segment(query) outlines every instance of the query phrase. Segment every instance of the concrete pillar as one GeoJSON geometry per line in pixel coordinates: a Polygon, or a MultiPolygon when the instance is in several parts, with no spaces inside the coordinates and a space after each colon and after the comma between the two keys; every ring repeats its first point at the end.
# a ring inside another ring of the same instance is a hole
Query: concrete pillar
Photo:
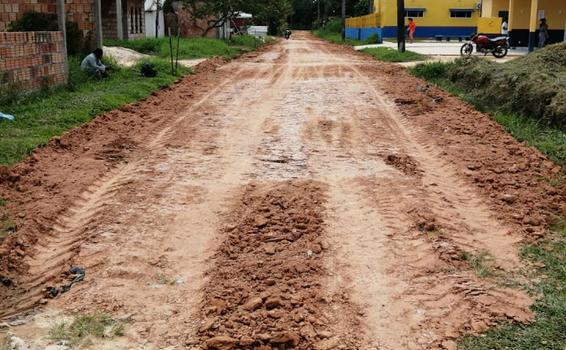
{"type": "Polygon", "coordinates": [[[529,46],[528,44],[529,51],[533,51],[536,41],[536,33],[538,21],[538,0],[531,0],[531,6],[529,28],[529,46]]]}
{"type": "Polygon", "coordinates": [[[493,13],[493,0],[483,0],[482,2],[481,13],[481,17],[492,17],[493,13]]]}
{"type": "Polygon", "coordinates": [[[67,52],[67,46],[66,41],[67,37],[66,28],[66,19],[65,0],[57,0],[56,4],[57,6],[58,28],[63,34],[63,60],[65,76],[65,84],[69,83],[68,82],[69,74],[69,70],[67,52]]]}
{"type": "Polygon", "coordinates": [[[102,23],[101,6],[101,0],[93,0],[93,6],[94,28],[95,39],[96,47],[100,49],[103,45],[102,23]]]}
{"type": "Polygon", "coordinates": [[[116,0],[116,18],[117,34],[117,38],[123,41],[124,37],[123,14],[123,9],[122,0],[116,0]]]}
{"type": "Polygon", "coordinates": [[[508,29],[511,33],[512,28],[513,30],[514,20],[514,16],[516,9],[516,1],[514,0],[509,0],[509,12],[508,25],[508,29]]]}

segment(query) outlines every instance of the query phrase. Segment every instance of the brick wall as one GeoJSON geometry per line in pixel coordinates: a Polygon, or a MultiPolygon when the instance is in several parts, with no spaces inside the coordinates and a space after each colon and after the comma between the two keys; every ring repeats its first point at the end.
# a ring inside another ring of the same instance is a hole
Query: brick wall
{"type": "MultiPolygon", "coordinates": [[[[39,12],[43,13],[56,14],[56,0],[0,0],[0,32],[7,30],[10,23],[21,18],[24,13],[31,11],[39,12]]],[[[83,36],[85,48],[88,50],[93,48],[94,27],[93,0],[65,0],[66,17],[67,21],[76,22],[83,36]]]]}
{"type": "Polygon", "coordinates": [[[66,79],[64,68],[64,50],[63,36],[61,32],[0,32],[0,88],[14,85],[16,88],[20,88],[25,91],[32,91],[44,87],[60,85],[65,83],[66,79]]]}

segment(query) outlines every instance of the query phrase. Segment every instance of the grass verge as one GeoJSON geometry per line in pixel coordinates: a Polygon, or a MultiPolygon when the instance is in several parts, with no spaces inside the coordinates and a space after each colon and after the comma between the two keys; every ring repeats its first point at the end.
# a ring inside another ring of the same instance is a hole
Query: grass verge
{"type": "MultiPolygon", "coordinates": [[[[11,114],[16,117],[15,121],[0,120],[0,165],[12,165],[22,160],[36,148],[47,143],[50,138],[89,121],[93,116],[118,108],[122,105],[136,101],[147,96],[159,88],[167,86],[179,77],[171,75],[167,60],[157,59],[148,60],[158,69],[158,76],[154,78],[145,78],[140,75],[139,65],[131,68],[121,68],[117,66],[108,79],[97,80],[86,75],[79,69],[80,58],[76,57],[70,57],[70,82],[68,86],[53,89],[28,95],[12,96],[8,99],[0,99],[0,111],[11,114]]],[[[180,67],[180,74],[188,74],[190,70],[180,67]]]]}
{"type": "Polygon", "coordinates": [[[553,350],[564,349],[566,344],[566,335],[564,331],[566,327],[566,278],[566,219],[562,221],[553,227],[553,238],[542,244],[526,246],[521,251],[522,258],[537,267],[530,277],[538,282],[530,286],[524,286],[533,297],[539,298],[532,307],[536,314],[534,321],[527,325],[507,323],[501,325],[480,336],[469,336],[462,339],[459,344],[459,349],[472,350],[508,349],[513,350],[553,350]]]}
{"type": "MultiPolygon", "coordinates": [[[[188,59],[205,58],[219,56],[227,58],[233,58],[241,54],[242,52],[249,51],[265,43],[266,42],[251,36],[244,35],[242,36],[235,36],[230,40],[225,41],[223,40],[204,38],[180,38],[179,45],[179,59],[188,59]]],[[[154,55],[166,59],[170,57],[170,45],[169,38],[147,38],[135,40],[109,40],[105,41],[105,46],[116,46],[128,48],[144,54],[154,55]]],[[[173,38],[173,54],[176,55],[177,39],[173,38]]]]}
{"type": "Polygon", "coordinates": [[[455,63],[447,63],[435,62],[433,63],[424,63],[411,68],[411,74],[428,81],[461,98],[483,112],[491,113],[492,117],[506,129],[511,134],[518,140],[538,149],[558,164],[566,167],[566,133],[556,127],[549,126],[541,121],[516,113],[496,110],[488,108],[483,104],[479,102],[470,94],[447,78],[447,73],[455,63]]]}
{"type": "MultiPolygon", "coordinates": [[[[565,349],[566,339],[566,289],[566,219],[562,219],[552,226],[548,239],[544,242],[523,247],[521,251],[521,258],[532,267],[525,277],[532,282],[528,285],[521,284],[517,287],[525,289],[536,300],[532,308],[536,315],[534,320],[529,324],[504,323],[479,336],[467,336],[460,340],[458,349],[475,350],[507,349],[512,350],[550,350],[565,349]]],[[[566,165],[566,134],[560,130],[546,125],[541,122],[522,115],[489,109],[482,105],[471,95],[447,78],[447,73],[455,63],[425,63],[412,68],[411,72],[416,76],[424,79],[450,92],[475,106],[480,110],[491,113],[494,119],[517,139],[537,148],[563,167],[566,165]]],[[[481,276],[492,277],[488,262],[483,256],[469,256],[470,266],[481,276]]],[[[565,178],[552,179],[555,185],[561,185],[565,178]]]]}
{"type": "Polygon", "coordinates": [[[76,315],[71,322],[66,322],[60,323],[52,327],[49,331],[49,339],[52,341],[68,341],[72,346],[83,345],[87,345],[93,342],[92,338],[112,338],[124,335],[124,323],[117,321],[105,314],[99,313],[88,315],[76,315]]]}
{"type": "Polygon", "coordinates": [[[368,48],[361,51],[381,61],[394,62],[405,62],[422,61],[426,59],[426,56],[415,52],[410,51],[406,51],[402,53],[396,50],[386,47],[380,47],[376,48],[368,48]]]}

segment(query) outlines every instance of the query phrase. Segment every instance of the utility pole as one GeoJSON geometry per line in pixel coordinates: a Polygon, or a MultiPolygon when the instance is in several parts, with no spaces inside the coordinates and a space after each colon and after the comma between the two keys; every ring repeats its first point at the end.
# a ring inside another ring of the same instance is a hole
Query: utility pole
{"type": "Polygon", "coordinates": [[[372,14],[374,11],[374,0],[368,0],[369,8],[368,7],[369,14],[372,14]]]}
{"type": "Polygon", "coordinates": [[[405,52],[406,45],[405,42],[405,7],[404,0],[399,0],[397,1],[398,5],[398,24],[397,28],[398,32],[398,51],[401,52],[405,52]]]}
{"type": "Polygon", "coordinates": [[[346,37],[346,0],[342,0],[342,41],[345,41],[346,37]]]}
{"type": "Polygon", "coordinates": [[[159,0],[156,0],[156,11],[155,28],[155,37],[158,38],[159,36],[159,22],[160,8],[160,4],[159,0]]]}

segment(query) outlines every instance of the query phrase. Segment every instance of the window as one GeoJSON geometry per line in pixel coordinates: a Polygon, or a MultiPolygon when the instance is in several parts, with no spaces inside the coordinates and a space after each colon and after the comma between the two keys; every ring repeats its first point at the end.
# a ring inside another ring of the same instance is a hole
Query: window
{"type": "Polygon", "coordinates": [[[450,9],[450,17],[453,18],[472,18],[472,13],[473,15],[474,10],[468,9],[450,9]]]}
{"type": "Polygon", "coordinates": [[[425,9],[406,9],[405,16],[405,17],[412,18],[420,18],[424,17],[424,15],[425,9]]]}

